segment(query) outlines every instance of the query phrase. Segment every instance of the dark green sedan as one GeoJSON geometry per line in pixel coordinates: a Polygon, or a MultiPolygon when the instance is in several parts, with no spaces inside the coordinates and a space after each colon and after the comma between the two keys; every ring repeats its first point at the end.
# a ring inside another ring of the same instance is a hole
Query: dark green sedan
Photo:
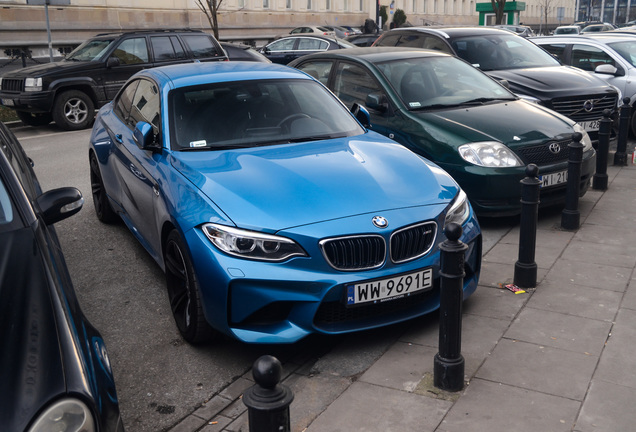
{"type": "Polygon", "coordinates": [[[465,191],[478,215],[499,216],[518,214],[520,210],[521,181],[525,175],[525,167],[531,163],[538,165],[541,181],[541,206],[557,205],[565,202],[569,145],[573,132],[581,132],[584,149],[579,191],[581,196],[586,192],[595,169],[596,155],[588,135],[581,127],[562,115],[536,104],[519,99],[504,86],[461,59],[437,51],[389,47],[372,47],[320,53],[302,57],[288,64],[316,78],[336,94],[348,108],[356,103],[367,108],[371,115],[369,128],[397,141],[417,153],[435,162],[455,178],[465,191]]]}

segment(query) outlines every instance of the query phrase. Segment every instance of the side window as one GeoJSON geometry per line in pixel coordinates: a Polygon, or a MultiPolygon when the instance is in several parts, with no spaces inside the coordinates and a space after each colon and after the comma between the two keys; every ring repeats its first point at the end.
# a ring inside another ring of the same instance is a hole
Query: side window
{"type": "Polygon", "coordinates": [[[584,45],[576,44],[572,46],[572,66],[580,68],[584,70],[593,72],[599,65],[608,64],[615,65],[614,60],[602,50],[594,47],[584,45]]]}
{"type": "Polygon", "coordinates": [[[182,59],[186,56],[178,39],[174,36],[158,36],[156,37],[151,37],[150,39],[155,61],[161,62],[162,61],[168,61],[182,59]]]}
{"type": "Polygon", "coordinates": [[[382,95],[383,91],[369,73],[361,67],[351,64],[342,62],[337,67],[336,79],[334,85],[334,92],[349,109],[355,103],[362,105],[366,105],[366,96],[373,93],[382,95]]]}
{"type": "Polygon", "coordinates": [[[424,37],[424,42],[422,47],[426,49],[437,50],[446,53],[452,54],[451,50],[447,44],[444,41],[437,37],[428,35],[424,37]]]}
{"type": "Polygon", "coordinates": [[[328,46],[327,42],[322,40],[310,38],[299,38],[298,50],[327,50],[328,46]]]}
{"type": "Polygon", "coordinates": [[[0,151],[2,151],[12,167],[14,172],[18,178],[30,200],[34,200],[37,196],[39,192],[37,187],[33,180],[34,176],[27,155],[14,138],[10,136],[11,132],[5,135],[0,129],[0,151]]]}
{"type": "Polygon", "coordinates": [[[129,125],[133,128],[140,120],[151,124],[155,133],[158,134],[160,123],[160,104],[158,88],[154,83],[148,80],[140,79],[132,103],[129,125]]]}
{"type": "Polygon", "coordinates": [[[133,98],[138,85],[139,85],[139,80],[135,80],[130,83],[120,92],[115,101],[114,112],[116,116],[120,118],[121,121],[127,124],[127,122],[131,107],[133,98]]]}
{"type": "Polygon", "coordinates": [[[187,46],[192,53],[193,57],[197,59],[202,58],[215,57],[219,55],[216,47],[209,35],[203,34],[199,35],[183,35],[181,36],[187,46]]]}
{"type": "Polygon", "coordinates": [[[273,52],[278,51],[285,51],[292,50],[295,42],[297,38],[287,38],[289,39],[285,39],[273,42],[267,46],[268,50],[273,52]]]}
{"type": "Polygon", "coordinates": [[[306,62],[297,67],[300,70],[315,78],[325,85],[327,85],[329,77],[330,72],[334,62],[328,61],[319,61],[317,62],[306,62]]]}
{"type": "Polygon", "coordinates": [[[540,45],[541,47],[557,58],[564,64],[569,64],[566,61],[565,53],[566,49],[566,44],[548,44],[544,45],[540,45]]]}
{"type": "Polygon", "coordinates": [[[378,46],[397,46],[399,42],[401,34],[395,34],[393,35],[389,35],[382,37],[382,38],[379,42],[378,46]]]}
{"type": "Polygon", "coordinates": [[[114,51],[113,56],[119,59],[121,64],[134,64],[147,63],[149,60],[148,51],[145,38],[132,38],[124,40],[114,51]]]}

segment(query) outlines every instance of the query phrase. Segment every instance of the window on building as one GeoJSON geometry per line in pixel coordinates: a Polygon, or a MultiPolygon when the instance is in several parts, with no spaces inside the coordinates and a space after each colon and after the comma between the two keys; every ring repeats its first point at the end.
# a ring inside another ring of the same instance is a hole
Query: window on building
{"type": "Polygon", "coordinates": [[[262,5],[263,9],[268,9],[269,7],[269,0],[263,0],[263,1],[262,5]]]}

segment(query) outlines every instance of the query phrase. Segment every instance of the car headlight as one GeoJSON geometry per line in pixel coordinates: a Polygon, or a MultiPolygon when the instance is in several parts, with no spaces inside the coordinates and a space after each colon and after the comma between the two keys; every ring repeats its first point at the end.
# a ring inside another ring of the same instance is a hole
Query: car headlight
{"type": "Polygon", "coordinates": [[[454,222],[461,226],[469,217],[470,213],[470,206],[466,194],[461,188],[458,195],[454,198],[446,215],[444,226],[445,226],[449,223],[454,222]]]}
{"type": "Polygon", "coordinates": [[[40,91],[42,90],[42,78],[40,77],[38,78],[26,78],[25,81],[25,91],[29,92],[40,91]]]}
{"type": "Polygon", "coordinates": [[[84,403],[77,399],[70,398],[61,400],[46,409],[36,420],[28,432],[48,432],[52,431],[59,432],[96,432],[95,422],[92,414],[90,410],[84,403]]]}
{"type": "Polygon", "coordinates": [[[584,148],[583,147],[583,152],[590,150],[592,147],[592,142],[588,134],[585,130],[580,124],[576,123],[573,128],[575,132],[578,132],[582,134],[581,144],[583,144],[584,148]]]}
{"type": "Polygon", "coordinates": [[[521,94],[516,94],[518,97],[528,102],[530,102],[536,104],[541,104],[541,103],[540,99],[537,98],[532,96],[521,94]]]}
{"type": "Polygon", "coordinates": [[[507,147],[501,143],[497,142],[478,142],[463,145],[458,148],[459,153],[464,160],[475,165],[486,167],[511,167],[520,166],[523,164],[516,155],[507,147]]]}
{"type": "Polygon", "coordinates": [[[295,241],[279,236],[271,235],[210,223],[208,223],[202,226],[203,231],[210,241],[218,248],[222,251],[237,257],[248,259],[280,262],[295,256],[307,256],[307,254],[295,241]]]}

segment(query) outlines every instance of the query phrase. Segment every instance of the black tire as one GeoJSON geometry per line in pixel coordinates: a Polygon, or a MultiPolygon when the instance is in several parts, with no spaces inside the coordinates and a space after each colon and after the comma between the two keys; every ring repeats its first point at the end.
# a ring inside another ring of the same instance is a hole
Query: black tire
{"type": "Polygon", "coordinates": [[[208,323],[204,316],[200,298],[199,285],[194,272],[193,266],[186,247],[177,230],[172,230],[167,239],[164,255],[166,280],[170,304],[174,319],[179,331],[184,339],[191,344],[197,344],[213,340],[218,334],[208,323]]]}
{"type": "Polygon", "coordinates": [[[49,124],[52,120],[52,115],[49,113],[33,113],[22,111],[16,111],[16,114],[21,121],[26,125],[33,126],[43,126],[49,124]]]}
{"type": "Polygon", "coordinates": [[[119,221],[119,216],[112,208],[106,193],[100,171],[98,162],[94,153],[91,152],[89,157],[91,188],[94,206],[97,217],[100,221],[107,224],[111,224],[119,221]]]}
{"type": "Polygon", "coordinates": [[[93,102],[90,97],[81,91],[75,90],[68,90],[58,95],[55,101],[52,114],[55,122],[59,127],[65,130],[76,130],[85,129],[91,126],[95,113],[95,108],[93,102]]]}

